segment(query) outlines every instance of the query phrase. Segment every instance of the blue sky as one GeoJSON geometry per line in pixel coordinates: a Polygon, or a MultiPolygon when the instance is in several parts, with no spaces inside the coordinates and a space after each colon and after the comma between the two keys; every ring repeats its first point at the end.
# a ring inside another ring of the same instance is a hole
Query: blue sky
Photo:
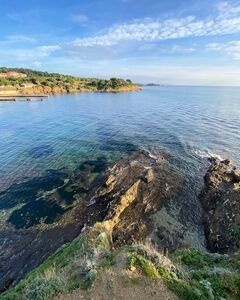
{"type": "Polygon", "coordinates": [[[0,66],[24,67],[89,77],[103,77],[108,78],[114,76],[130,78],[138,82],[150,82],[176,84],[209,85],[240,85],[240,1],[180,0],[80,0],[1,0],[0,23],[0,66]]]}

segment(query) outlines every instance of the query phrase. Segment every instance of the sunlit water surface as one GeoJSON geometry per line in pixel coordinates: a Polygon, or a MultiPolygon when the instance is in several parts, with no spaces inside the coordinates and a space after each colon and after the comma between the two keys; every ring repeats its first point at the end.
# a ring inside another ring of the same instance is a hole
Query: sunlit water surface
{"type": "Polygon", "coordinates": [[[240,88],[208,87],[184,87],[164,86],[162,87],[147,87],[142,92],[116,94],[94,93],[85,93],[74,95],[51,96],[45,101],[31,101],[4,102],[0,103],[0,192],[8,189],[8,193],[0,194],[0,209],[9,209],[18,204],[18,193],[11,194],[18,184],[29,183],[23,186],[19,202],[23,201],[30,184],[37,185],[36,179],[42,176],[49,175],[44,184],[47,190],[58,185],[58,171],[62,170],[70,174],[83,162],[91,160],[100,165],[102,161],[107,162],[112,162],[140,148],[151,149],[151,147],[158,147],[175,157],[184,174],[191,173],[191,177],[197,182],[200,168],[205,158],[212,155],[218,155],[224,158],[229,158],[236,163],[240,163],[240,88]]]}

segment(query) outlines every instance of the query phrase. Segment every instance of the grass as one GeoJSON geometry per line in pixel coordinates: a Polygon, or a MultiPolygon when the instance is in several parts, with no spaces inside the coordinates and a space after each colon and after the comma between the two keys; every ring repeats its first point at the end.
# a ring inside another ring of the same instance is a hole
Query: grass
{"type": "Polygon", "coordinates": [[[26,299],[43,300],[51,298],[56,295],[64,291],[64,282],[58,277],[57,276],[48,278],[43,276],[37,278],[28,286],[24,295],[26,299]]]}
{"type": "Polygon", "coordinates": [[[99,267],[102,271],[103,270],[107,269],[115,265],[116,263],[116,257],[115,253],[110,252],[106,252],[100,260],[99,263],[99,267]]]}
{"type": "Polygon", "coordinates": [[[134,253],[130,255],[128,259],[128,268],[131,269],[133,268],[131,267],[139,267],[143,273],[145,275],[150,278],[157,279],[161,278],[160,277],[160,275],[154,264],[150,261],[144,257],[136,253],[134,253]]]}
{"type": "Polygon", "coordinates": [[[93,268],[90,270],[86,270],[86,273],[82,276],[74,276],[73,272],[86,262],[96,259],[98,266],[95,267],[101,269],[111,266],[114,262],[114,258],[111,253],[103,257],[100,255],[104,251],[109,251],[108,244],[105,239],[105,236],[100,234],[93,238],[89,238],[88,234],[82,234],[70,243],[63,246],[52,255],[43,263],[33,271],[14,288],[8,291],[0,296],[0,300],[18,300],[22,299],[27,300],[41,300],[52,299],[52,297],[64,291],[71,291],[78,288],[86,289],[90,287],[96,278],[97,274],[97,270],[93,268]]]}
{"type": "MultiPolygon", "coordinates": [[[[63,246],[51,256],[33,272],[32,272],[14,288],[0,296],[0,300],[48,300],[59,294],[70,293],[74,290],[79,289],[89,289],[97,278],[105,270],[112,267],[117,263],[115,256],[121,252],[127,259],[127,268],[133,272],[137,270],[147,277],[154,280],[162,280],[165,285],[181,299],[186,300],[198,300],[219,299],[221,298],[235,300],[240,299],[240,252],[230,257],[226,255],[203,253],[195,249],[185,249],[176,251],[169,259],[165,257],[164,261],[162,257],[152,245],[140,245],[126,246],[118,250],[112,251],[108,237],[104,232],[104,228],[99,227],[89,233],[84,233],[70,243],[63,246]]],[[[123,278],[123,282],[127,285],[142,283],[141,277],[137,276],[133,278],[123,278]]]]}
{"type": "MultiPolygon", "coordinates": [[[[177,259],[185,268],[189,278],[188,285],[194,290],[200,291],[200,293],[196,299],[207,299],[207,292],[210,299],[211,293],[215,300],[216,299],[220,299],[221,297],[227,299],[240,299],[240,271],[238,259],[238,255],[230,257],[229,256],[212,253],[202,253],[195,249],[188,249],[182,250],[174,254],[177,259]]],[[[189,299],[181,294],[181,288],[178,294],[182,299],[189,299]]]]}
{"type": "Polygon", "coordinates": [[[173,272],[161,264],[153,263],[146,257],[134,252],[129,256],[128,263],[128,267],[130,270],[133,266],[140,269],[144,275],[145,275],[156,280],[161,278],[167,287],[181,299],[186,300],[193,300],[226,299],[240,299],[240,273],[239,264],[236,263],[240,257],[240,254],[233,257],[228,257],[227,255],[223,255],[211,253],[202,253],[195,249],[186,249],[176,251],[172,257],[172,261],[175,261],[175,266],[178,268],[173,272]],[[178,274],[182,274],[182,269],[184,270],[183,275],[179,276],[178,274]],[[180,272],[176,272],[179,268],[180,272]]]}

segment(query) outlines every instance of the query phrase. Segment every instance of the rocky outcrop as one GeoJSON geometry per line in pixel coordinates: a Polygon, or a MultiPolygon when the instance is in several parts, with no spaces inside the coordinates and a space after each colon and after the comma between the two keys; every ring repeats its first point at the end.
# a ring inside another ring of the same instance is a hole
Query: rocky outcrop
{"type": "MultiPolygon", "coordinates": [[[[129,243],[150,240],[162,251],[174,250],[179,246],[190,245],[203,247],[202,236],[197,219],[201,214],[197,207],[197,200],[187,195],[183,198],[179,197],[182,192],[183,180],[182,175],[174,165],[169,157],[156,150],[151,153],[144,151],[138,151],[110,166],[105,170],[105,161],[87,161],[76,170],[65,185],[60,181],[61,188],[54,188],[52,193],[48,192],[43,199],[39,197],[39,191],[35,191],[38,197],[34,203],[38,205],[46,203],[51,207],[60,206],[62,215],[58,214],[57,219],[52,223],[40,224],[42,219],[49,219],[41,215],[37,223],[34,211],[29,210],[29,204],[25,205],[9,219],[11,221],[16,221],[0,232],[2,263],[0,267],[0,288],[4,289],[14,285],[30,271],[38,265],[60,246],[76,237],[82,229],[90,226],[103,227],[114,247],[120,246],[129,243]],[[87,180],[98,171],[102,173],[92,182],[87,180]],[[186,202],[188,206],[188,214],[184,213],[186,202]],[[21,222],[28,221],[27,225],[21,222]],[[32,216],[32,221],[28,220],[32,216]]],[[[6,194],[2,193],[2,198],[6,194]]]]}
{"type": "Polygon", "coordinates": [[[93,199],[95,207],[101,206],[100,210],[105,212],[104,221],[103,223],[110,235],[112,235],[113,243],[118,244],[122,244],[138,240],[143,240],[147,238],[154,228],[151,216],[162,208],[176,191],[179,181],[176,174],[171,172],[167,165],[167,161],[160,154],[153,158],[146,151],[142,151],[120,161],[108,170],[106,174],[106,180],[104,184],[97,192],[93,199]]]}
{"type": "Polygon", "coordinates": [[[204,212],[203,215],[203,219],[205,227],[206,236],[208,241],[209,248],[211,251],[224,253],[228,252],[232,252],[240,246],[240,236],[236,233],[237,229],[240,224],[240,169],[231,166],[231,164],[229,160],[220,161],[216,159],[211,159],[211,165],[205,177],[205,186],[200,197],[204,212]]]}
{"type": "Polygon", "coordinates": [[[91,201],[91,206],[96,211],[101,211],[103,215],[102,223],[112,239],[113,244],[117,246],[135,241],[142,241],[149,240],[162,250],[173,250],[180,246],[190,245],[199,248],[204,248],[203,232],[199,220],[201,217],[201,211],[198,206],[198,199],[194,197],[191,190],[186,191],[186,186],[181,173],[174,165],[171,161],[171,158],[155,149],[151,154],[146,151],[140,151],[121,160],[108,169],[105,173],[106,180],[103,185],[98,188],[91,201]],[[184,188],[186,195],[182,194],[184,188]],[[187,209],[188,213],[184,213],[187,209]]]}

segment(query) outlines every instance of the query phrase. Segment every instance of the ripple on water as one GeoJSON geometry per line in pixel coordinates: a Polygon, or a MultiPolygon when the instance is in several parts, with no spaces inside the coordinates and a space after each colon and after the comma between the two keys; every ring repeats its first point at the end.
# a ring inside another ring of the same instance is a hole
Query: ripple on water
{"type": "Polygon", "coordinates": [[[41,146],[37,146],[32,148],[28,151],[28,154],[31,158],[38,159],[44,158],[50,156],[52,153],[53,155],[53,147],[52,147],[49,145],[39,145],[41,146]]]}

